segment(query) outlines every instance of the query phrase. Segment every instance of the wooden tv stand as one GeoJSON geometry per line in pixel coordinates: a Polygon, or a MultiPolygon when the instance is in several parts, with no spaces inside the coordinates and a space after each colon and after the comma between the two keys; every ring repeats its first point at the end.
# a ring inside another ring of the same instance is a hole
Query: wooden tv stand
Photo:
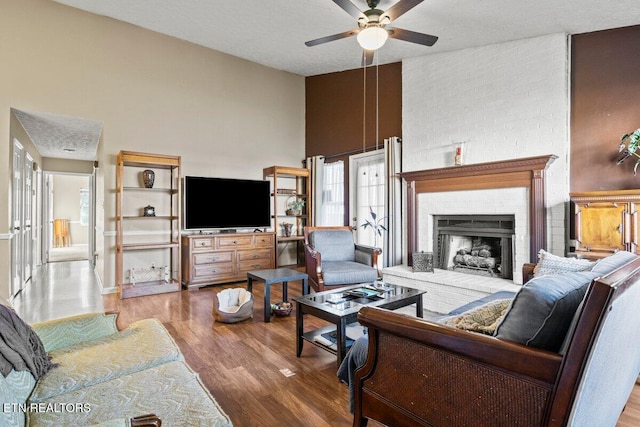
{"type": "Polygon", "coordinates": [[[275,232],[254,232],[252,233],[229,233],[182,235],[182,286],[187,289],[196,289],[208,285],[226,283],[247,280],[247,272],[252,270],[265,269],[273,269],[275,265],[275,232]]]}

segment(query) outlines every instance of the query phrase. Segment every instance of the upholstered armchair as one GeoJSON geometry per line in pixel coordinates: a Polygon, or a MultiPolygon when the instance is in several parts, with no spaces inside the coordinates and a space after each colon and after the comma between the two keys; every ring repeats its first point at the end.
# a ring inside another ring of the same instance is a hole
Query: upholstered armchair
{"type": "Polygon", "coordinates": [[[381,253],[381,249],[355,243],[351,226],[330,226],[328,227],[304,227],[304,234],[306,270],[311,285],[315,291],[322,292],[327,287],[332,287],[376,281],[380,276],[377,266],[377,257],[381,253]]]}

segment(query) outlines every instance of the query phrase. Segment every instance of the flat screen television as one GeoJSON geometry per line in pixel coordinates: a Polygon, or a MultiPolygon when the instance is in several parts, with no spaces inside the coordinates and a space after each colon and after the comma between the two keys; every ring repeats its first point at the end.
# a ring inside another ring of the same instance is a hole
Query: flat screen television
{"type": "Polygon", "coordinates": [[[270,181],[206,177],[184,176],[184,221],[185,229],[194,230],[219,229],[262,228],[271,226],[270,181]]]}

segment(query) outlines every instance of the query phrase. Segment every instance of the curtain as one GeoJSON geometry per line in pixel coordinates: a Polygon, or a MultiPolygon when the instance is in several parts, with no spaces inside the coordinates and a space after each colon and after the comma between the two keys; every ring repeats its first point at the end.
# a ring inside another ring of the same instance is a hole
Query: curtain
{"type": "Polygon", "coordinates": [[[324,156],[316,155],[318,156],[307,157],[306,162],[306,167],[310,170],[311,190],[311,194],[308,195],[308,199],[311,203],[311,208],[309,212],[310,217],[308,219],[307,225],[312,226],[322,223],[322,214],[321,210],[322,204],[322,198],[324,167],[324,156]]]}
{"type": "Polygon", "coordinates": [[[402,172],[401,155],[401,139],[398,137],[392,137],[384,140],[385,164],[385,215],[387,219],[387,232],[382,236],[385,240],[383,256],[383,265],[387,267],[402,264],[402,179],[398,174],[402,172]]]}

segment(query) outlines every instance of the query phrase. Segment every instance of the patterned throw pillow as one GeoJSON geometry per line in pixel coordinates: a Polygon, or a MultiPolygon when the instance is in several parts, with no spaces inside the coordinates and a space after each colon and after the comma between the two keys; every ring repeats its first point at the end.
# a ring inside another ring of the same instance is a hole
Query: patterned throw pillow
{"type": "Polygon", "coordinates": [[[534,269],[534,277],[537,277],[550,274],[555,274],[571,272],[576,272],[590,270],[595,263],[586,259],[562,257],[552,254],[541,249],[538,256],[539,260],[534,269]]]}
{"type": "Polygon", "coordinates": [[[507,299],[495,300],[481,306],[447,319],[443,321],[444,324],[450,326],[460,329],[492,335],[494,331],[509,307],[512,299],[507,299]]]}

